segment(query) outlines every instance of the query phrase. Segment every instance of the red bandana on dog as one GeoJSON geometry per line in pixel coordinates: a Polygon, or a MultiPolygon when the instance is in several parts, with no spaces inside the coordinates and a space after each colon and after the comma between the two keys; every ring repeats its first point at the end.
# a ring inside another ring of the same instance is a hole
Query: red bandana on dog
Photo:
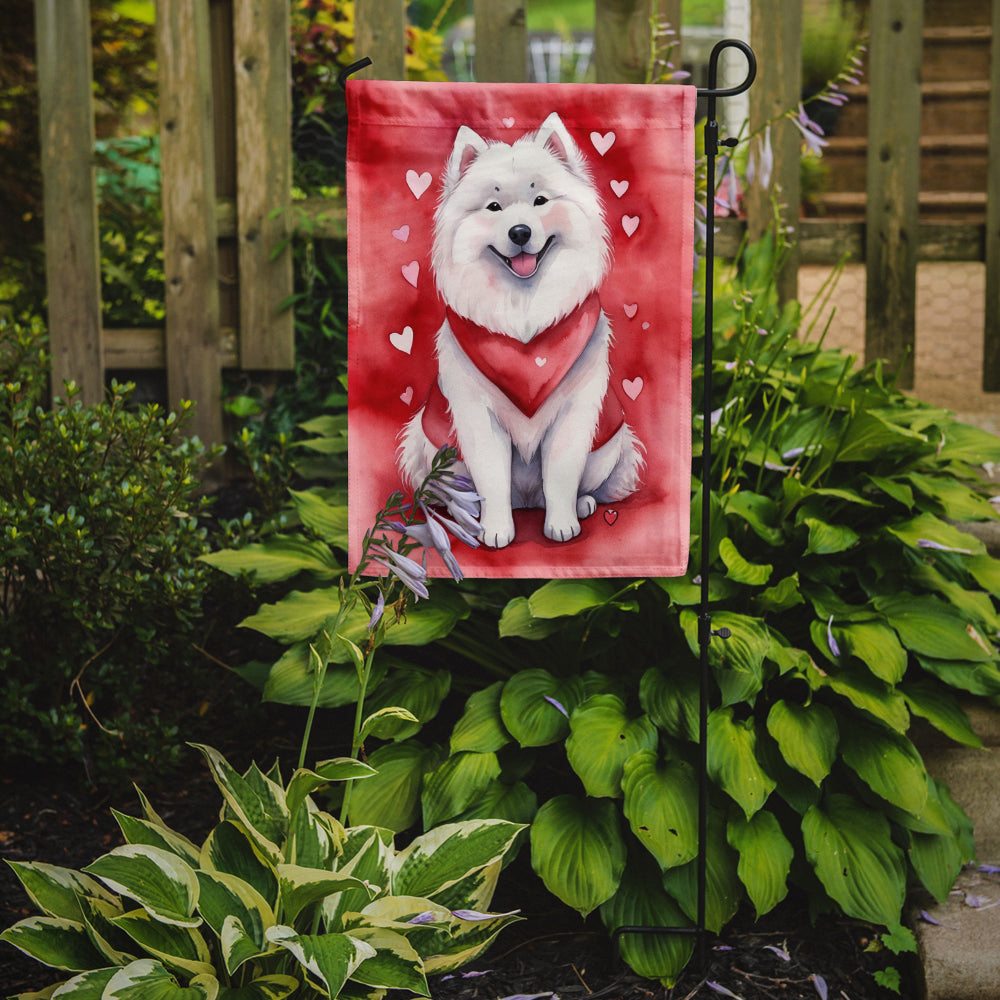
{"type": "MultiPolygon", "coordinates": [[[[690,345],[694,219],[694,88],[677,86],[440,84],[348,81],[349,430],[349,565],[356,566],[364,533],[390,492],[419,483],[438,445],[457,443],[464,470],[487,500],[482,504],[483,544],[473,550],[457,544],[455,554],[468,577],[671,576],[687,572],[691,464],[690,345]]],[[[444,576],[448,570],[431,551],[428,572],[444,576]]]]}

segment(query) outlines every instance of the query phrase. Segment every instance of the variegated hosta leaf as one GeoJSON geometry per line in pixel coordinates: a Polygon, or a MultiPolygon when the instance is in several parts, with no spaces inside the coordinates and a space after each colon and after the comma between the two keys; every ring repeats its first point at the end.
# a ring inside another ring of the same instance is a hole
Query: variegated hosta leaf
{"type": "Polygon", "coordinates": [[[307,797],[320,788],[333,781],[352,780],[373,777],[377,772],[373,767],[353,758],[335,758],[317,764],[313,770],[303,768],[296,770],[289,782],[285,795],[286,808],[293,816],[307,797]]]}
{"type": "Polygon", "coordinates": [[[60,985],[52,992],[52,987],[42,993],[20,994],[10,1000],[39,1000],[43,997],[51,997],[57,1000],[101,1000],[106,986],[118,971],[120,967],[116,966],[88,971],[73,977],[60,985]]]}
{"type": "Polygon", "coordinates": [[[265,932],[270,942],[289,951],[312,980],[319,983],[333,997],[337,996],[347,980],[364,961],[375,956],[375,949],[365,942],[342,933],[333,933],[318,935],[298,935],[291,926],[277,925],[265,932]]]}
{"type": "Polygon", "coordinates": [[[465,877],[499,861],[510,848],[522,826],[501,820],[481,820],[446,824],[419,836],[394,858],[391,884],[393,893],[433,898],[465,877]]]}
{"type": "Polygon", "coordinates": [[[152,917],[144,910],[138,909],[114,918],[112,922],[148,953],[159,959],[169,967],[181,970],[190,975],[209,974],[213,972],[210,952],[202,935],[194,929],[160,922],[152,917]]]}
{"type": "Polygon", "coordinates": [[[698,854],[698,821],[697,814],[698,788],[695,775],[688,764],[675,760],[661,761],[654,751],[646,750],[635,754],[625,762],[622,784],[624,795],[624,813],[636,837],[657,861],[662,870],[686,863],[698,854]]]}
{"type": "Polygon", "coordinates": [[[369,762],[378,772],[374,777],[358,784],[352,788],[350,804],[350,821],[352,826],[359,825],[384,827],[395,832],[401,832],[414,824],[420,816],[420,795],[425,772],[437,765],[439,758],[437,753],[414,740],[382,746],[369,756],[369,762]]]}
{"type": "Polygon", "coordinates": [[[714,709],[708,719],[707,767],[710,778],[739,804],[748,818],[762,807],[767,798],[776,786],[776,782],[765,772],[758,762],[756,754],[756,735],[753,718],[738,722],[733,717],[733,707],[714,709]]]}
{"type": "Polygon", "coordinates": [[[619,885],[626,861],[626,846],[621,834],[616,804],[606,799],[581,799],[568,794],[551,798],[541,806],[532,825],[530,834],[532,865],[550,892],[585,916],[614,894],[619,885]]]}
{"type": "Polygon", "coordinates": [[[131,844],[143,844],[160,848],[176,855],[193,867],[197,866],[200,852],[199,848],[184,836],[162,825],[150,821],[129,816],[113,809],[111,810],[127,842],[131,844]]]}
{"type": "Polygon", "coordinates": [[[311,799],[307,799],[303,807],[298,809],[294,815],[288,843],[284,846],[286,859],[291,863],[311,868],[329,869],[334,868],[344,839],[344,830],[338,820],[314,806],[311,799]]]}
{"type": "Polygon", "coordinates": [[[369,893],[369,898],[374,895],[374,891],[365,886],[362,880],[336,871],[325,871],[293,865],[279,864],[277,868],[279,879],[282,909],[285,919],[293,921],[305,907],[346,889],[360,889],[369,893]]]}
{"type": "Polygon", "coordinates": [[[500,708],[500,696],[504,685],[502,681],[498,681],[471,695],[468,699],[462,716],[455,725],[451,736],[450,749],[452,754],[462,751],[495,752],[510,742],[511,738],[503,724],[500,708]]]}
{"type": "Polygon", "coordinates": [[[856,718],[851,725],[850,738],[843,741],[841,753],[845,762],[875,793],[905,811],[917,815],[922,812],[928,796],[927,774],[920,755],[907,737],[856,718]]]}
{"type": "Polygon", "coordinates": [[[452,910],[454,920],[449,933],[441,932],[439,942],[429,955],[424,956],[424,969],[427,974],[440,974],[458,969],[479,957],[490,945],[503,928],[521,919],[516,911],[502,914],[478,914],[475,919],[466,919],[462,916],[469,911],[452,910]]]}
{"type": "Polygon", "coordinates": [[[839,731],[833,712],[826,706],[815,701],[806,706],[777,699],[769,712],[766,725],[769,733],[778,743],[783,758],[792,767],[809,778],[818,786],[830,772],[835,758],[839,737],[839,731]]]}
{"type": "MultiPolygon", "coordinates": [[[[221,940],[227,920],[237,920],[243,937],[249,938],[256,954],[266,950],[264,931],[275,923],[275,916],[270,905],[250,884],[226,873],[198,871],[200,894],[198,908],[207,923],[221,940]]],[[[226,949],[227,971],[231,974],[249,955],[242,954],[246,949],[241,945],[241,960],[235,964],[230,964],[232,948],[226,949]]],[[[230,939],[235,934],[231,928],[230,939]]]]}
{"type": "Polygon", "coordinates": [[[273,907],[277,906],[278,890],[277,876],[273,866],[250,836],[243,825],[232,821],[224,821],[216,826],[202,846],[200,864],[201,870],[222,872],[234,876],[251,885],[273,907]]]}
{"type": "Polygon", "coordinates": [[[748,820],[740,815],[729,821],[727,832],[728,843],[740,853],[737,872],[759,917],[768,912],[788,894],[787,879],[795,850],[783,833],[775,816],[766,810],[761,810],[748,820]]]}
{"type": "Polygon", "coordinates": [[[199,887],[197,877],[190,865],[170,851],[142,844],[128,844],[114,849],[83,870],[100,878],[111,890],[136,901],[154,918],[164,923],[185,927],[196,927],[202,920],[194,913],[198,901],[199,887]]]}
{"type": "Polygon", "coordinates": [[[588,796],[618,798],[622,793],[621,788],[623,767],[627,759],[639,750],[654,750],[658,741],[658,732],[652,720],[646,715],[630,720],[626,714],[624,701],[616,695],[592,695],[572,712],[570,723],[571,734],[566,742],[566,754],[570,765],[581,780],[588,796]]]}
{"type": "Polygon", "coordinates": [[[389,886],[392,850],[391,832],[372,827],[353,827],[348,830],[337,868],[343,875],[350,875],[367,884],[367,888],[347,889],[324,899],[322,905],[324,925],[327,930],[343,930],[342,919],[345,913],[360,911],[369,904],[372,891],[385,892],[389,886]]]}
{"type": "Polygon", "coordinates": [[[300,986],[300,980],[288,975],[273,974],[259,977],[244,985],[237,987],[224,988],[219,992],[218,1000],[284,1000],[292,995],[300,986]]]}
{"type": "Polygon", "coordinates": [[[583,682],[579,677],[560,679],[543,669],[529,669],[518,672],[505,683],[500,699],[501,717],[505,728],[523,747],[548,745],[564,738],[569,730],[569,716],[584,696],[583,682]]]}
{"type": "Polygon", "coordinates": [[[96,879],[75,870],[38,862],[8,861],[9,865],[36,907],[46,915],[79,921],[83,916],[79,900],[81,896],[89,896],[113,903],[117,900],[96,879]]]}
{"type": "Polygon", "coordinates": [[[193,744],[206,757],[216,783],[228,807],[234,815],[246,828],[267,858],[273,863],[277,863],[281,855],[279,845],[285,837],[289,818],[283,789],[278,785],[258,772],[249,771],[247,777],[239,775],[217,751],[205,745],[193,744]]]}
{"type": "Polygon", "coordinates": [[[123,966],[140,956],[139,951],[132,939],[122,932],[113,922],[115,918],[122,915],[124,911],[120,902],[110,903],[103,899],[87,896],[80,899],[85,924],[92,942],[105,958],[105,964],[123,966]]]}
{"type": "Polygon", "coordinates": [[[200,975],[191,980],[187,987],[180,986],[174,976],[157,961],[143,958],[118,971],[109,981],[102,996],[102,1000],[216,1000],[219,994],[219,984],[213,975],[200,975]]]}
{"type": "Polygon", "coordinates": [[[351,979],[368,986],[390,989],[404,989],[422,996],[430,996],[421,957],[403,935],[390,929],[361,925],[350,932],[352,938],[363,941],[375,949],[375,955],[363,961],[351,975],[351,979]]]}
{"type": "Polygon", "coordinates": [[[421,799],[424,826],[429,828],[454,818],[481,797],[486,788],[499,777],[501,770],[495,752],[461,752],[450,756],[435,770],[425,777],[421,799]]]}
{"type": "Polygon", "coordinates": [[[51,967],[74,972],[102,967],[106,961],[95,949],[82,923],[64,918],[35,916],[20,921],[0,933],[0,941],[5,941],[42,963],[51,967]]]}
{"type": "MultiPolygon", "coordinates": [[[[617,892],[600,907],[600,915],[607,930],[613,933],[618,927],[690,927],[692,923],[674,900],[663,890],[655,863],[638,855],[630,859],[617,892]]],[[[642,976],[659,981],[671,987],[692,956],[695,936],[689,934],[626,934],[619,936],[619,952],[632,970],[642,976]]]]}
{"type": "MultiPolygon", "coordinates": [[[[486,866],[478,869],[435,894],[435,901],[452,910],[467,908],[483,911],[489,910],[498,882],[500,873],[507,858],[505,856],[486,866]]],[[[519,839],[524,830],[523,826],[514,841],[519,839]]]]}
{"type": "Polygon", "coordinates": [[[810,808],[803,819],[802,827],[806,856],[826,890],[848,916],[883,925],[892,925],[899,922],[905,891],[905,866],[901,849],[893,843],[888,822],[882,813],[865,806],[848,795],[838,793],[828,796],[824,802],[810,808]]]}

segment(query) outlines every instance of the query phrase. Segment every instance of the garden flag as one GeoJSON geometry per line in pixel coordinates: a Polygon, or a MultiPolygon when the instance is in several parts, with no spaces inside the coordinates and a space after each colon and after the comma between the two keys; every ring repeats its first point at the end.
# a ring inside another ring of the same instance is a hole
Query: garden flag
{"type": "MultiPolygon", "coordinates": [[[[694,88],[674,86],[407,83],[348,81],[349,447],[350,562],[357,565],[365,532],[391,492],[420,484],[437,449],[452,443],[480,498],[481,546],[455,552],[466,576],[531,578],[682,575],[687,567],[691,473],[691,315],[694,220],[694,88]]],[[[442,576],[448,571],[431,551],[427,572],[442,576]]]]}

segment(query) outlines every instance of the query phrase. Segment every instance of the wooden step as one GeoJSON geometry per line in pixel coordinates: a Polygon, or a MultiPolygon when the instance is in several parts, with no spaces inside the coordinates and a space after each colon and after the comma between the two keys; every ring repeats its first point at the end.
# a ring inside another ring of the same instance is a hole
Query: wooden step
{"type": "MultiPolygon", "coordinates": [[[[973,192],[919,192],[919,213],[922,220],[943,220],[981,223],[985,219],[986,193],[973,192]]],[[[834,218],[864,220],[866,215],[867,197],[863,191],[849,192],[830,192],[817,196],[815,200],[824,216],[834,218]]]]}
{"type": "Polygon", "coordinates": [[[960,20],[963,25],[989,25],[991,21],[991,0],[924,0],[924,27],[950,26],[960,20]]]}
{"type": "Polygon", "coordinates": [[[923,52],[921,66],[921,78],[926,83],[966,80],[988,80],[990,75],[990,50],[992,31],[989,25],[964,26],[942,26],[925,28],[923,35],[923,52]]]}

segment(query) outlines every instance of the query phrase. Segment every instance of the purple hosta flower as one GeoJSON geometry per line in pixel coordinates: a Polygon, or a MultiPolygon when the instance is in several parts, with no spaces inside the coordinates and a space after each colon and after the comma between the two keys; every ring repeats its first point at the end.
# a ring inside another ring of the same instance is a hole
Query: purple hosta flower
{"type": "Polygon", "coordinates": [[[722,189],[724,193],[716,192],[715,203],[717,210],[727,213],[737,213],[741,196],[739,181],[732,158],[728,157],[722,189]]]}
{"type": "Polygon", "coordinates": [[[510,995],[500,998],[500,1000],[550,1000],[559,1000],[558,996],[554,993],[550,991],[541,993],[529,994],[522,994],[510,995]]]}
{"type": "Polygon", "coordinates": [[[934,926],[943,927],[947,929],[957,930],[957,928],[950,925],[945,925],[932,916],[927,910],[920,910],[919,913],[920,918],[925,922],[934,926]]]}
{"type": "Polygon", "coordinates": [[[823,977],[817,974],[813,974],[810,978],[812,979],[814,987],[821,1000],[827,1000],[828,996],[828,987],[823,977]]]}
{"type": "Polygon", "coordinates": [[[428,923],[435,922],[437,918],[435,913],[432,911],[424,911],[407,921],[408,924],[417,925],[428,923]]]}
{"type": "Polygon", "coordinates": [[[373,631],[376,627],[381,619],[384,612],[385,604],[384,595],[380,588],[378,593],[378,597],[368,624],[367,628],[369,632],[373,631]]]}
{"type": "Polygon", "coordinates": [[[724,986],[714,981],[706,981],[705,985],[714,992],[718,993],[724,996],[734,998],[734,1000],[742,1000],[742,998],[724,986]]]}
{"type": "Polygon", "coordinates": [[[429,594],[426,585],[427,576],[426,567],[412,559],[394,550],[380,541],[369,548],[369,552],[374,562],[378,563],[394,575],[410,590],[418,597],[428,598],[429,594]]]}
{"type": "Polygon", "coordinates": [[[764,190],[769,189],[774,165],[774,156],[771,141],[771,126],[767,124],[762,137],[758,137],[758,141],[751,145],[747,168],[747,180],[750,185],[757,181],[764,190]]]}
{"type": "Polygon", "coordinates": [[[464,576],[454,555],[451,550],[450,541],[447,531],[430,513],[422,504],[420,504],[428,519],[424,522],[414,523],[404,527],[405,534],[427,550],[434,549],[441,558],[453,578],[460,583],[464,576]]]}
{"type": "Polygon", "coordinates": [[[800,132],[802,136],[808,151],[818,156],[822,156],[822,149],[829,143],[822,137],[824,134],[822,128],[809,117],[801,103],[800,102],[798,113],[791,118],[792,122],[800,132]]]}
{"type": "Polygon", "coordinates": [[[1000,874],[1000,866],[988,864],[979,865],[977,870],[986,874],[1000,874]]]}
{"type": "Polygon", "coordinates": [[[500,917],[514,916],[520,913],[520,909],[503,913],[489,913],[465,909],[458,909],[456,910],[451,910],[452,915],[462,920],[473,922],[485,921],[500,917]]]}
{"type": "Polygon", "coordinates": [[[828,644],[831,652],[834,657],[839,658],[841,655],[841,651],[839,645],[834,637],[832,630],[833,615],[831,614],[828,620],[827,633],[828,644]]]}
{"type": "Polygon", "coordinates": [[[917,540],[917,547],[950,552],[972,555],[972,550],[950,546],[928,539],[921,538],[917,540]]]}
{"type": "Polygon", "coordinates": [[[785,948],[772,945],[765,945],[763,948],[772,952],[785,962],[790,962],[790,954],[785,948]]]}
{"type": "Polygon", "coordinates": [[[569,714],[566,709],[558,700],[551,696],[545,695],[543,699],[552,705],[563,715],[568,718],[569,714]]]}

